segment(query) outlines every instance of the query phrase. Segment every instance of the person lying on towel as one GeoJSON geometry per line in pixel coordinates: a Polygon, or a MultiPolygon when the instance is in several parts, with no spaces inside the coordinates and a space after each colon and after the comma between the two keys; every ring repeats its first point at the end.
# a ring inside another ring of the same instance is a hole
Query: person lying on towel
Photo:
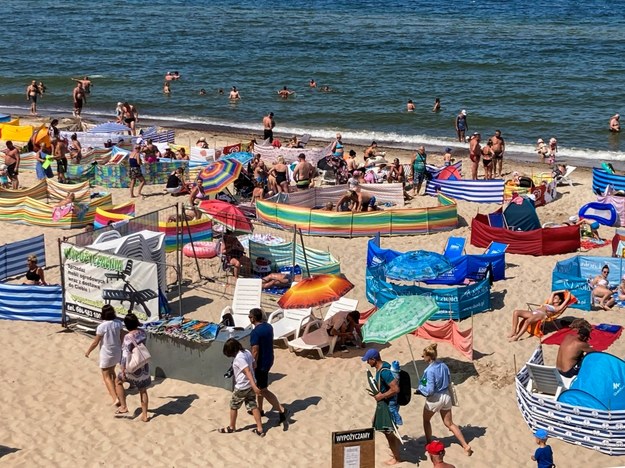
{"type": "Polygon", "coordinates": [[[296,275],[292,275],[289,271],[289,273],[274,272],[269,274],[262,278],[262,289],[268,289],[276,287],[279,288],[286,288],[290,287],[293,281],[299,282],[302,278],[302,274],[296,275]]]}
{"type": "Polygon", "coordinates": [[[517,341],[526,333],[527,327],[556,315],[558,315],[565,310],[568,304],[564,301],[566,290],[560,290],[552,293],[548,301],[544,304],[534,310],[516,310],[513,312],[511,333],[508,335],[509,341],[517,341]]]}

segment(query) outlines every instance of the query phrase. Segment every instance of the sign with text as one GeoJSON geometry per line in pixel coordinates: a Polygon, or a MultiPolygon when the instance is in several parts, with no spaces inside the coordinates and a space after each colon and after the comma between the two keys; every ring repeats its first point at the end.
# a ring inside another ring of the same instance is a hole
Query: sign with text
{"type": "Polygon", "coordinates": [[[63,270],[63,286],[65,301],[65,310],[69,315],[101,320],[101,308],[106,303],[110,303],[115,309],[117,315],[121,317],[127,315],[131,300],[134,301],[133,311],[141,322],[155,321],[159,318],[157,265],[155,263],[126,258],[104,252],[75,246],[64,242],[61,246],[61,262],[63,270]]]}
{"type": "Polygon", "coordinates": [[[371,428],[362,429],[332,433],[332,468],[374,468],[375,464],[375,430],[371,428]]]}

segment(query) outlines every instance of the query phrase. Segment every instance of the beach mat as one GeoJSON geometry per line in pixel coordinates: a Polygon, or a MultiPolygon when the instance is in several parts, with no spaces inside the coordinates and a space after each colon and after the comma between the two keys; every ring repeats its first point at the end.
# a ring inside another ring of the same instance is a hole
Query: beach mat
{"type": "MultiPolygon", "coordinates": [[[[621,335],[624,328],[620,327],[617,332],[610,332],[601,330],[593,325],[590,338],[589,343],[596,351],[606,351],[621,335]]],[[[560,345],[563,341],[565,336],[577,333],[576,329],[564,328],[543,339],[542,343],[549,345],[560,345]]]]}

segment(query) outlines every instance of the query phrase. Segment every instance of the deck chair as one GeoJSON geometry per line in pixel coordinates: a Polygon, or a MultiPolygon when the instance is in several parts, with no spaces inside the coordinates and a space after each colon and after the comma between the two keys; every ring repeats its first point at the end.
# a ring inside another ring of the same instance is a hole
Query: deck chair
{"type": "MultiPolygon", "coordinates": [[[[544,328],[547,323],[553,323],[557,330],[559,328],[556,321],[569,306],[574,304],[578,302],[578,300],[569,290],[564,292],[565,295],[564,300],[565,308],[559,313],[536,323],[528,325],[527,330],[529,334],[539,338],[544,335],[544,328]]],[[[528,310],[532,311],[541,306],[539,304],[527,303],[528,310]]]]}
{"type": "Polygon", "coordinates": [[[224,308],[221,312],[220,316],[222,320],[225,314],[230,313],[234,320],[234,326],[238,328],[250,328],[251,324],[249,318],[249,311],[254,308],[258,308],[261,306],[262,280],[259,278],[238,278],[236,284],[233,298],[232,305],[224,308]]]}
{"type": "Polygon", "coordinates": [[[454,260],[458,258],[463,255],[465,248],[466,242],[466,238],[462,237],[456,237],[452,236],[448,238],[443,254],[443,256],[450,260],[454,260]]]}
{"type": "Polygon", "coordinates": [[[301,138],[300,138],[298,147],[301,148],[305,148],[307,144],[310,140],[311,139],[311,135],[306,133],[304,134],[302,134],[301,138]]]}
{"type": "Polygon", "coordinates": [[[572,180],[570,177],[573,172],[578,168],[574,166],[567,166],[565,174],[558,176],[555,177],[556,185],[568,184],[570,186],[574,185],[573,184],[572,180]]]}
{"type": "Polygon", "coordinates": [[[304,326],[313,319],[311,307],[301,309],[277,309],[269,315],[267,322],[271,324],[273,328],[274,342],[283,342],[286,346],[288,343],[288,338],[293,337],[297,339],[304,326]]]}
{"type": "Polygon", "coordinates": [[[325,329],[321,320],[316,319],[311,321],[307,324],[301,337],[298,337],[286,343],[291,352],[299,351],[303,350],[316,351],[321,359],[325,357],[322,349],[328,348],[327,356],[333,355],[338,336],[329,336],[327,330],[325,329]],[[313,330],[313,326],[318,328],[313,330]]]}
{"type": "Polygon", "coordinates": [[[488,214],[488,219],[490,227],[507,228],[507,226],[503,213],[499,212],[500,213],[494,213],[488,214]]]}
{"type": "Polygon", "coordinates": [[[526,388],[529,392],[542,394],[541,396],[557,400],[561,392],[569,387],[572,379],[567,379],[561,376],[556,367],[529,363],[525,363],[530,377],[526,388]]]}
{"type": "Polygon", "coordinates": [[[338,300],[333,302],[332,302],[325,315],[324,320],[327,320],[339,312],[350,311],[357,310],[359,300],[343,297],[338,300]]]}
{"type": "Polygon", "coordinates": [[[502,253],[505,253],[508,247],[508,244],[492,241],[484,252],[484,255],[494,255],[502,253]]]}

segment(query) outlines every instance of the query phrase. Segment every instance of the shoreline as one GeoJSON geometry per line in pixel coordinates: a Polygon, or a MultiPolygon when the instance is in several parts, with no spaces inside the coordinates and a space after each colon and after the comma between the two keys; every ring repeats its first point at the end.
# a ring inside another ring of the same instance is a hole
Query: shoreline
{"type": "MultiPolygon", "coordinates": [[[[213,134],[214,142],[225,137],[228,142],[239,137],[241,142],[248,143],[253,137],[258,141],[262,141],[262,131],[260,119],[257,128],[251,127],[238,127],[226,124],[217,124],[198,122],[172,121],[151,116],[149,117],[140,117],[141,124],[179,131],[183,134],[175,136],[182,139],[185,132],[192,133],[213,134]]],[[[410,144],[386,139],[376,139],[380,148],[413,153],[419,145],[425,145],[427,153],[434,156],[443,154],[446,147],[452,147],[454,157],[469,157],[468,143],[452,142],[437,145],[427,141],[418,141],[410,144]]],[[[536,154],[523,151],[508,150],[505,154],[504,161],[512,161],[528,167],[514,168],[520,172],[529,169],[536,169],[542,172],[551,172],[551,167],[546,163],[541,163],[536,154]]],[[[47,122],[52,118],[75,118],[64,112],[51,112],[45,115],[32,116],[26,113],[15,113],[15,108],[8,108],[0,105],[0,113],[6,113],[27,121],[36,121],[47,122]]],[[[561,155],[556,162],[581,168],[591,169],[601,164],[592,159],[561,155]]],[[[346,138],[344,133],[343,140],[350,149],[365,149],[371,141],[360,138],[346,138]]],[[[85,123],[101,123],[111,121],[114,117],[100,114],[87,113],[83,114],[85,123]]],[[[313,136],[309,141],[309,146],[324,146],[333,141],[333,137],[313,136]]],[[[281,131],[279,126],[274,135],[282,141],[286,141],[293,136],[293,132],[281,131]]],[[[609,159],[615,170],[625,171],[625,161],[609,159]]],[[[482,141],[488,138],[483,134],[482,141]]]]}

